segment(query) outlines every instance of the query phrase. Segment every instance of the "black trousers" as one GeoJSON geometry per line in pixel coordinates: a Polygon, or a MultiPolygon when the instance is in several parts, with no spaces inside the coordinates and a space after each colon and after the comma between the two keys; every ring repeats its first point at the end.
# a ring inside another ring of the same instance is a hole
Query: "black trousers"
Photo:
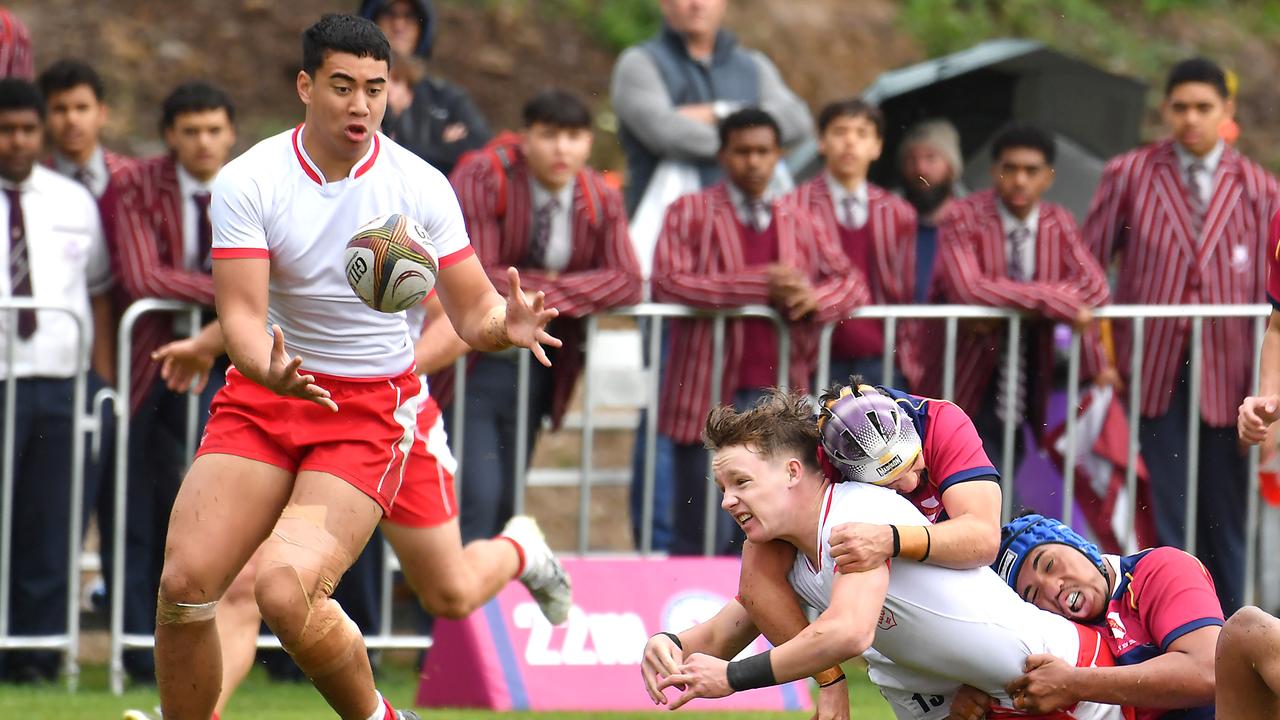
{"type": "MultiPolygon", "coordinates": [[[[515,503],[517,384],[517,363],[514,355],[481,355],[467,376],[462,451],[459,461],[460,480],[458,488],[462,542],[494,537],[513,515],[515,503]]],[[[550,412],[553,393],[552,371],[531,358],[529,375],[526,461],[531,457],[542,420],[550,412]]],[[[444,418],[452,442],[457,440],[452,411],[445,411],[444,418]]]]}
{"type": "MultiPolygon", "coordinates": [[[[1210,572],[1225,614],[1229,615],[1241,606],[1244,583],[1244,525],[1247,479],[1247,459],[1240,449],[1235,427],[1213,427],[1199,420],[1198,490],[1194,499],[1198,509],[1195,531],[1197,540],[1196,555],[1210,572]]],[[[1185,369],[1176,380],[1169,408],[1163,415],[1142,419],[1140,425],[1141,453],[1150,473],[1154,514],[1160,544],[1185,548],[1187,490],[1189,477],[1188,447],[1189,388],[1185,369]]]]}
{"type": "MultiPolygon", "coordinates": [[[[27,378],[16,381],[13,454],[14,472],[10,542],[10,584],[9,633],[16,636],[58,635],[66,631],[68,578],[72,437],[74,383],[71,379],[27,378]]],[[[56,651],[10,651],[0,655],[0,676],[9,681],[53,680],[58,675],[61,653],[56,651]]],[[[0,380],[0,408],[7,393],[7,384],[0,380]]],[[[86,499],[93,490],[86,485],[86,499]]]]}

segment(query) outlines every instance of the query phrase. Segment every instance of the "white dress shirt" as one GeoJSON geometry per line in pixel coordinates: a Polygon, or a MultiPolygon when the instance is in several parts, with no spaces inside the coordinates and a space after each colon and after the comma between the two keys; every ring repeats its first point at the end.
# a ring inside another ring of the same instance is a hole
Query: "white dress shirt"
{"type": "MultiPolygon", "coordinates": [[[[84,330],[85,368],[88,362],[87,350],[92,346],[93,325],[88,297],[107,291],[111,285],[110,267],[97,204],[85,186],[38,164],[27,179],[15,186],[20,191],[33,295],[37,302],[69,308],[82,322],[84,330]]],[[[13,372],[18,377],[72,378],[76,371],[78,333],[76,323],[65,311],[42,310],[37,312],[37,326],[34,334],[25,340],[15,337],[13,372]]],[[[11,297],[11,278],[9,270],[10,233],[9,229],[10,205],[7,193],[0,193],[0,299],[11,297]]],[[[16,314],[0,313],[0,377],[7,377],[7,333],[16,320],[16,314]]],[[[15,187],[12,183],[0,183],[5,188],[15,187]]]]}
{"type": "Polygon", "coordinates": [[[1007,264],[1010,277],[1019,277],[1029,280],[1034,278],[1036,265],[1036,244],[1038,231],[1039,211],[1038,203],[1032,208],[1025,219],[1020,220],[1007,210],[1002,202],[997,201],[997,206],[1005,239],[1007,264]],[[1016,234],[1019,229],[1024,229],[1027,240],[1021,244],[1021,248],[1017,247],[1016,234]]]}
{"type": "Polygon", "coordinates": [[[188,173],[180,163],[176,163],[180,193],[182,200],[183,264],[186,270],[200,272],[205,270],[197,265],[200,258],[199,241],[198,212],[194,197],[196,193],[211,193],[212,180],[208,183],[201,182],[188,173]]]}
{"type": "Polygon", "coordinates": [[[832,200],[837,221],[842,226],[849,229],[856,230],[864,226],[868,220],[869,210],[869,203],[867,187],[865,180],[858,184],[856,188],[850,191],[833,176],[826,171],[825,178],[832,200]]]}
{"type": "Polygon", "coordinates": [[[746,226],[762,231],[768,228],[772,222],[772,198],[769,191],[756,202],[749,200],[743,192],[731,182],[725,182],[737,217],[746,226]]]}
{"type": "Polygon", "coordinates": [[[1225,147],[1225,142],[1220,139],[1211,151],[1202,157],[1197,157],[1177,142],[1173,143],[1183,182],[1199,197],[1202,208],[1206,208],[1216,186],[1217,178],[1217,172],[1225,147]],[[1191,167],[1198,160],[1205,169],[1198,187],[1192,187],[1192,178],[1191,167]]]}
{"type": "Polygon", "coordinates": [[[568,265],[572,254],[572,222],[573,196],[576,179],[570,182],[554,194],[547,189],[530,174],[529,177],[535,222],[531,224],[531,230],[535,224],[538,211],[554,198],[560,203],[551,216],[550,231],[543,263],[544,269],[555,272],[563,271],[568,265]]]}
{"type": "Polygon", "coordinates": [[[85,165],[81,166],[55,150],[52,155],[54,169],[65,177],[79,181],[76,176],[79,172],[84,175],[84,183],[95,198],[101,198],[109,185],[110,174],[106,165],[105,156],[102,146],[98,145],[85,165]]]}

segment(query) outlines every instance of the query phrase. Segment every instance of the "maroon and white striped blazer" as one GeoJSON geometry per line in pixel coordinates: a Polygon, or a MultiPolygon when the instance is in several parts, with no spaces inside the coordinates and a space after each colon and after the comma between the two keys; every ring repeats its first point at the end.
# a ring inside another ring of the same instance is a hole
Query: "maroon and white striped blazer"
{"type": "MultiPolygon", "coordinates": [[[[139,161],[135,182],[121,189],[116,216],[112,268],[118,285],[130,301],[146,298],[160,298],[192,302],[211,307],[214,303],[212,274],[184,269],[183,210],[175,160],[168,155],[139,161]]],[[[151,353],[172,338],[173,319],[170,314],[159,313],[141,317],[135,328],[131,358],[131,409],[136,411],[158,374],[159,366],[151,360],[151,353]]]]}
{"type": "MultiPolygon", "coordinates": [[[[534,215],[528,168],[518,151],[506,171],[494,164],[486,151],[472,154],[455,168],[451,178],[460,203],[472,245],[496,289],[505,296],[508,290],[507,267],[514,266],[520,270],[522,288],[528,292],[544,291],[546,306],[559,309],[562,318],[579,318],[614,307],[637,303],[642,297],[641,273],[630,238],[621,194],[607,185],[602,175],[588,168],[579,173],[575,181],[571,219],[572,250],[568,266],[559,274],[524,265],[534,215]]],[[[555,357],[552,421],[558,427],[583,364],[582,322],[556,321],[555,329],[563,343],[555,357]]],[[[432,393],[443,409],[453,397],[453,371],[452,366],[430,378],[432,393]]]]}
{"type": "MultiPolygon", "coordinates": [[[[1073,321],[1082,307],[1094,308],[1107,302],[1109,293],[1104,270],[1084,245],[1072,215],[1058,204],[1040,202],[1035,251],[1035,273],[1033,281],[1021,282],[1008,278],[1007,242],[994,191],[986,189],[956,202],[938,233],[937,287],[943,302],[1015,309],[1033,313],[1050,321],[1025,324],[1034,334],[1034,352],[1038,352],[1042,378],[1029,378],[1029,417],[1037,428],[1043,427],[1043,413],[1051,387],[1048,381],[1053,360],[1053,323],[1073,321]]],[[[961,333],[957,344],[955,400],[967,413],[976,414],[996,368],[1002,360],[1006,328],[1002,322],[995,331],[980,330],[961,333]]],[[[936,395],[942,387],[942,340],[935,337],[927,366],[925,392],[936,395]]]]}
{"type": "MultiPolygon", "coordinates": [[[[917,212],[908,202],[876,185],[867,183],[868,223],[872,238],[872,256],[873,270],[866,279],[872,304],[913,304],[916,280],[916,256],[917,212]]],[[[796,200],[823,229],[827,236],[839,243],[839,224],[826,175],[822,174],[797,188],[795,192],[796,200]]],[[[911,321],[898,323],[896,347],[897,362],[907,378],[920,377],[919,354],[914,345],[917,334],[913,330],[911,321]]]]}
{"type": "MultiPolygon", "coordinates": [[[[706,308],[721,308],[770,303],[768,276],[763,270],[746,270],[737,218],[726,186],[722,183],[704,191],[679,198],[668,208],[656,247],[653,274],[653,300],[706,308]]],[[[816,361],[817,331],[819,324],[842,318],[869,300],[868,290],[845,256],[836,239],[830,238],[791,194],[773,202],[773,221],[778,233],[778,263],[796,268],[808,275],[816,293],[818,309],[812,319],[791,324],[790,386],[798,389],[807,387],[816,361]]],[[[713,346],[713,324],[705,320],[672,320],[669,347],[660,396],[659,431],[680,443],[697,442],[711,407],[710,388],[713,346]]],[[[726,333],[722,402],[729,402],[736,387],[738,369],[745,349],[741,322],[729,322],[726,333]]]]}
{"type": "MultiPolygon", "coordinates": [[[[1270,220],[1280,205],[1280,185],[1272,175],[1228,146],[1224,149],[1216,175],[1216,183],[1199,236],[1195,236],[1188,196],[1173,140],[1165,140],[1111,159],[1106,167],[1083,228],[1084,241],[1103,265],[1120,261],[1113,302],[1126,304],[1259,303],[1265,299],[1267,235],[1270,220]]],[[[1239,400],[1249,393],[1254,347],[1250,319],[1205,320],[1203,343],[1202,419],[1220,428],[1235,425],[1239,400]]],[[[1156,417],[1168,411],[1173,385],[1186,359],[1192,320],[1184,318],[1147,320],[1145,326],[1141,388],[1143,417],[1156,417]]],[[[1118,368],[1128,378],[1132,340],[1131,322],[1115,322],[1114,335],[1118,368]]],[[[1085,370],[1095,374],[1105,360],[1097,342],[1089,342],[1085,370]]]]}

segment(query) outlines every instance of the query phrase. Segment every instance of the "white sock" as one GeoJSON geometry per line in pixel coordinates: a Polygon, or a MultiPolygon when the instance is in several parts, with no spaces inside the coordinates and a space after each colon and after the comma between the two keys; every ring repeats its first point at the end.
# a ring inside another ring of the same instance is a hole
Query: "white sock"
{"type": "Polygon", "coordinates": [[[385,720],[386,714],[386,704],[383,697],[379,692],[375,690],[376,703],[376,707],[374,711],[366,720],[385,720]]]}

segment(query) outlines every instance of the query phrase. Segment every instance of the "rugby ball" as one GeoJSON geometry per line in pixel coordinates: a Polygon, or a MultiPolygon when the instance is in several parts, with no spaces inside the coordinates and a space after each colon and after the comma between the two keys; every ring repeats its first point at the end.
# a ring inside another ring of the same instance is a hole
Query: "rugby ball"
{"type": "Polygon", "coordinates": [[[344,255],[344,267],[349,284],[357,296],[369,307],[380,312],[393,313],[403,311],[423,301],[435,286],[438,269],[438,258],[426,231],[420,224],[401,214],[380,215],[359,228],[347,243],[344,255]]]}

